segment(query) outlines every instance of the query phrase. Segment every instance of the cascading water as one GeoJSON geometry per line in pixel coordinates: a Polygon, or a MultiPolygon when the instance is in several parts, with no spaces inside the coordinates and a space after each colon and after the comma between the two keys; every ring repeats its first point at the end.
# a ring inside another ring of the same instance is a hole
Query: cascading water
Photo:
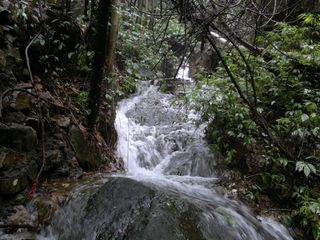
{"type": "MultiPolygon", "coordinates": [[[[213,187],[206,187],[214,184],[217,180],[214,167],[217,160],[206,145],[203,139],[203,132],[205,125],[196,127],[193,120],[198,116],[192,112],[187,114],[184,107],[175,102],[175,96],[159,92],[157,87],[149,86],[134,97],[124,100],[119,104],[116,121],[116,127],[119,135],[118,152],[125,162],[129,177],[157,188],[164,189],[174,195],[195,204],[201,211],[201,225],[200,229],[205,239],[293,239],[284,227],[269,219],[256,219],[246,207],[217,193],[213,187]]],[[[177,77],[190,82],[188,65],[184,65],[179,71],[177,77]]]]}
{"type": "MultiPolygon", "coordinates": [[[[214,240],[224,239],[229,240],[270,240],[274,239],[289,240],[293,239],[288,232],[286,228],[270,219],[256,218],[249,209],[238,202],[230,199],[220,192],[215,185],[219,179],[215,167],[217,160],[206,145],[203,136],[204,125],[196,127],[193,121],[198,118],[196,113],[188,111],[184,105],[178,103],[173,95],[160,92],[156,86],[150,85],[144,87],[134,96],[119,102],[116,120],[116,127],[118,134],[118,154],[124,161],[127,171],[126,176],[115,176],[107,179],[105,184],[94,194],[77,197],[58,213],[52,225],[52,239],[161,239],[165,240],[188,239],[199,240],[203,239],[214,240]]],[[[191,81],[188,75],[188,66],[179,71],[179,78],[191,81]]]]}

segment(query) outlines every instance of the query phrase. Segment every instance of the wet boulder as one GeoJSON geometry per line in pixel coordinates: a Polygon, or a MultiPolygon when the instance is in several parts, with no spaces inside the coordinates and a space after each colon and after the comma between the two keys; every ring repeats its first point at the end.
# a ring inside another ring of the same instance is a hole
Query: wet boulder
{"type": "Polygon", "coordinates": [[[54,239],[92,239],[107,240],[111,239],[150,240],[156,239],[177,240],[194,240],[213,239],[217,240],[232,239],[236,240],[255,239],[267,240],[292,239],[276,229],[263,225],[244,208],[225,198],[221,198],[214,194],[204,195],[194,188],[192,192],[183,185],[174,185],[169,181],[154,182],[150,179],[144,182],[139,182],[130,178],[110,177],[104,185],[96,186],[94,192],[88,193],[88,188],[84,187],[85,192],[79,192],[71,201],[58,211],[51,226],[54,239]]]}
{"type": "Polygon", "coordinates": [[[111,178],[111,180],[102,187],[85,202],[76,202],[67,206],[58,213],[53,223],[53,230],[58,239],[91,239],[95,234],[97,239],[130,239],[134,240],[143,239],[164,239],[168,240],[187,239],[205,239],[195,223],[199,222],[197,211],[195,207],[183,200],[171,199],[165,194],[152,189],[134,180],[123,178],[111,178]],[[82,211],[80,211],[75,215],[70,212],[75,212],[75,207],[81,207],[82,211]],[[67,213],[69,221],[67,221],[63,218],[67,213]]]}

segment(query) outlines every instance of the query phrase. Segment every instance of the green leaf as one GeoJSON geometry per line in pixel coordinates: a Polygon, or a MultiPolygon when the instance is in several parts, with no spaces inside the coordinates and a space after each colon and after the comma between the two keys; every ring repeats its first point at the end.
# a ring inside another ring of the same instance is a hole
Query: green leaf
{"type": "Polygon", "coordinates": [[[304,122],[308,120],[309,118],[310,117],[306,114],[302,114],[301,117],[301,121],[304,122]]]}
{"type": "Polygon", "coordinates": [[[70,52],[70,54],[69,52],[67,56],[68,58],[69,59],[73,58],[72,57],[75,53],[74,52],[70,52]]]}
{"type": "Polygon", "coordinates": [[[279,161],[284,167],[287,166],[288,162],[288,160],[284,158],[279,158],[279,161]]]}
{"type": "Polygon", "coordinates": [[[307,167],[304,167],[304,170],[303,170],[306,177],[308,177],[310,173],[310,171],[311,171],[309,167],[305,166],[307,167]]]}
{"type": "Polygon", "coordinates": [[[312,173],[316,173],[316,169],[314,165],[310,164],[307,164],[309,168],[312,173]]]}
{"type": "Polygon", "coordinates": [[[310,174],[311,173],[316,173],[316,168],[312,164],[301,161],[298,161],[296,164],[296,169],[298,172],[302,172],[302,170],[307,178],[310,174]]]}
{"type": "Polygon", "coordinates": [[[316,112],[318,108],[316,104],[313,102],[311,102],[307,104],[307,110],[310,112],[316,112]]]}
{"type": "Polygon", "coordinates": [[[44,39],[40,39],[39,41],[41,46],[44,46],[45,44],[45,40],[44,39]]]}

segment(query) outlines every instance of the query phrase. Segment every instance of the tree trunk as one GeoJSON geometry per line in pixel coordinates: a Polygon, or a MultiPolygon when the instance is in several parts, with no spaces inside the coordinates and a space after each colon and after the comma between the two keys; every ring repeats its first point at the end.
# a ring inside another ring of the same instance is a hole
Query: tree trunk
{"type": "Polygon", "coordinates": [[[145,15],[141,12],[139,12],[143,10],[143,4],[142,0],[137,0],[137,12],[136,23],[138,24],[142,24],[142,20],[144,16],[145,15]]]}
{"type": "Polygon", "coordinates": [[[111,15],[111,27],[109,35],[107,42],[107,47],[106,66],[106,70],[109,75],[113,70],[113,67],[115,60],[116,46],[118,33],[119,23],[119,16],[118,12],[119,0],[111,0],[112,4],[111,15]]]}
{"type": "Polygon", "coordinates": [[[96,30],[97,28],[95,47],[95,54],[91,79],[88,103],[88,107],[90,112],[88,116],[88,127],[92,133],[95,129],[96,121],[99,113],[102,91],[102,83],[104,76],[104,65],[106,60],[107,52],[107,42],[109,31],[110,31],[108,22],[110,21],[111,12],[111,8],[112,0],[100,0],[97,11],[97,23],[96,30]]]}
{"type": "Polygon", "coordinates": [[[91,19],[93,19],[95,15],[96,1],[97,0],[91,0],[91,14],[90,12],[91,19]]]}
{"type": "Polygon", "coordinates": [[[84,16],[87,17],[88,16],[88,12],[89,0],[85,0],[84,3],[84,16]]]}
{"type": "Polygon", "coordinates": [[[66,10],[65,14],[67,15],[65,16],[69,16],[69,15],[71,11],[71,0],[66,0],[66,9],[64,10],[66,10]]]}

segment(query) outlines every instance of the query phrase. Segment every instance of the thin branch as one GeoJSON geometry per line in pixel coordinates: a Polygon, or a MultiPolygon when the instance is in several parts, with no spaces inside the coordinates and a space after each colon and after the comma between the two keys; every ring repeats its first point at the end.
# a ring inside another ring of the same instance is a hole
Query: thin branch
{"type": "Polygon", "coordinates": [[[41,29],[29,43],[25,49],[25,53],[26,61],[27,66],[30,77],[30,79],[33,85],[34,81],[34,80],[32,72],[30,65],[30,59],[29,61],[28,51],[30,47],[33,43],[39,36],[41,32],[41,29]]]}
{"type": "Polygon", "coordinates": [[[251,86],[252,88],[254,100],[254,107],[258,106],[257,105],[257,99],[256,88],[253,71],[252,70],[250,65],[243,53],[239,47],[229,36],[219,29],[217,28],[215,28],[215,30],[224,35],[227,39],[235,48],[241,57],[244,62],[249,73],[251,86]]]}
{"type": "MultiPolygon", "coordinates": [[[[211,38],[210,34],[207,38],[211,45],[213,47],[217,54],[219,59],[220,59],[221,63],[225,69],[231,81],[235,87],[240,97],[245,103],[249,108],[255,119],[257,124],[262,127],[262,128],[265,132],[270,140],[278,147],[281,152],[291,160],[295,159],[294,158],[294,157],[286,148],[280,141],[280,140],[275,137],[271,131],[266,120],[264,119],[262,115],[258,113],[257,109],[252,104],[246,97],[243,93],[239,85],[222,55],[220,51],[215,44],[211,38]]],[[[209,27],[206,31],[210,32],[209,27]]]]}

